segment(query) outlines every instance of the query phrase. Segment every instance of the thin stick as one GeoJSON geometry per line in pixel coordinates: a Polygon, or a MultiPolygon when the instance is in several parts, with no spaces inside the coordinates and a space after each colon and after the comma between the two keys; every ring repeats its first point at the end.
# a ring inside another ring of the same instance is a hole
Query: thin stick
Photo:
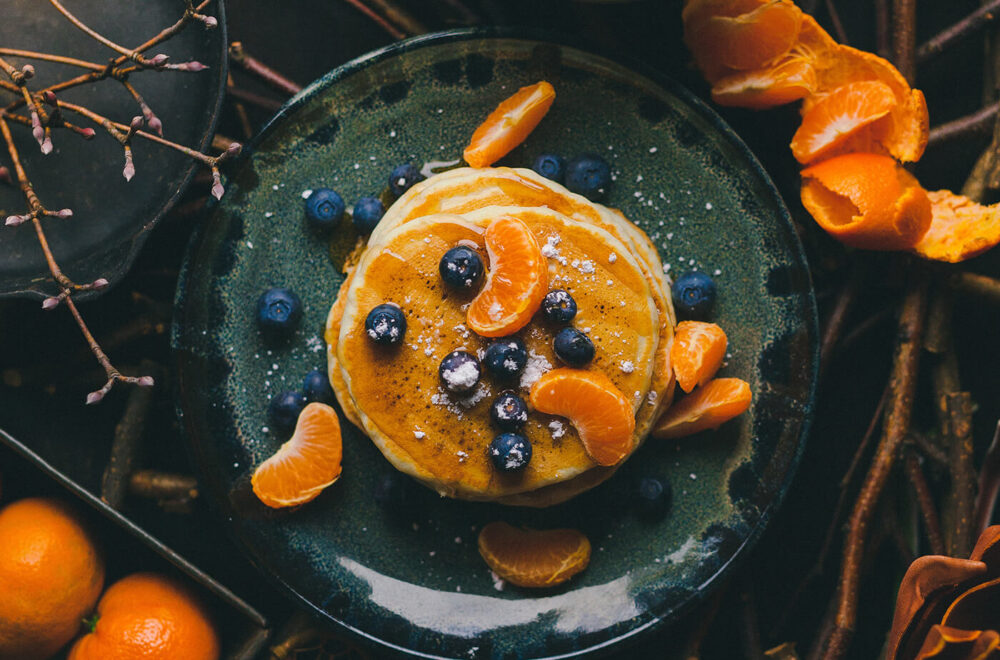
{"type": "Polygon", "coordinates": [[[288,95],[294,95],[301,91],[302,87],[247,53],[242,43],[237,41],[230,44],[229,51],[230,60],[234,62],[249,73],[255,76],[278,91],[288,95]]]}
{"type": "Polygon", "coordinates": [[[349,4],[369,18],[396,40],[404,39],[406,35],[395,27],[389,23],[360,0],[344,0],[349,4]]]}
{"type": "Polygon", "coordinates": [[[405,32],[411,35],[423,34],[429,31],[427,28],[404,9],[391,0],[369,0],[373,5],[384,14],[387,19],[396,25],[405,32]]]}
{"type": "Polygon", "coordinates": [[[131,51],[107,38],[90,28],[74,15],[65,8],[61,4],[58,0],[49,0],[50,3],[72,24],[93,39],[124,56],[140,63],[144,63],[147,61],[136,51],[131,51]]]}
{"type": "Polygon", "coordinates": [[[876,51],[879,56],[887,59],[891,56],[890,49],[891,51],[889,25],[890,21],[889,0],[875,0],[876,34],[876,51]]]}
{"type": "Polygon", "coordinates": [[[951,471],[951,490],[948,504],[952,510],[951,525],[947,535],[947,554],[954,557],[966,557],[972,549],[973,539],[972,532],[975,501],[975,475],[973,467],[972,416],[973,408],[971,396],[968,392],[954,392],[944,396],[942,403],[947,414],[950,450],[949,455],[951,471]]]}
{"type": "Polygon", "coordinates": [[[1000,110],[1000,102],[983,108],[973,113],[935,127],[930,130],[928,140],[928,147],[934,147],[955,139],[967,137],[988,135],[995,121],[1000,110]]]}
{"type": "Polygon", "coordinates": [[[991,277],[963,271],[953,274],[948,280],[949,285],[959,292],[983,299],[994,304],[1000,304],[1000,280],[991,277]]]}
{"type": "MultiPolygon", "coordinates": [[[[133,471],[153,396],[151,388],[135,388],[130,393],[120,422],[116,425],[108,464],[102,476],[101,491],[101,498],[113,508],[120,510],[124,502],[129,478],[133,471]]],[[[157,369],[157,365],[148,360],[143,360],[139,367],[141,371],[152,374],[157,369]]]]}
{"type": "Polygon", "coordinates": [[[926,308],[927,288],[925,280],[921,272],[916,282],[911,285],[905,296],[899,322],[899,331],[891,380],[892,388],[889,411],[886,418],[883,436],[850,517],[842,564],[836,621],[834,629],[824,645],[824,659],[831,660],[845,657],[852,638],[857,616],[857,601],[861,559],[864,553],[864,542],[878,501],[909,428],[917,376],[926,308]]]}
{"type": "Polygon", "coordinates": [[[840,291],[826,324],[821,340],[819,373],[821,379],[827,368],[835,346],[840,336],[850,310],[855,300],[861,279],[861,266],[855,265],[848,280],[840,291]]]}
{"type": "Polygon", "coordinates": [[[936,55],[967,37],[984,28],[996,19],[1000,8],[1000,0],[990,0],[960,21],[943,30],[916,49],[916,62],[920,63],[936,55]]]}
{"type": "Polygon", "coordinates": [[[845,30],[833,1],[834,0],[825,0],[825,5],[830,19],[832,23],[839,42],[845,45],[849,45],[848,37],[845,30]]]}
{"type": "Polygon", "coordinates": [[[1000,490],[1000,422],[998,422],[993,439],[984,458],[979,477],[979,487],[974,516],[973,534],[977,537],[989,526],[1000,490]]]}
{"type": "Polygon", "coordinates": [[[909,438],[913,443],[921,452],[925,456],[929,458],[942,467],[947,467],[949,461],[947,453],[925,435],[921,433],[911,433],[909,438]]]}
{"type": "Polygon", "coordinates": [[[931,553],[937,555],[945,554],[945,545],[942,537],[940,522],[929,487],[917,456],[911,451],[906,451],[904,464],[907,475],[913,488],[924,523],[931,553]]]}
{"type": "MultiPolygon", "coordinates": [[[[244,105],[241,102],[233,100],[233,105],[245,139],[248,140],[252,138],[253,134],[253,130],[249,120],[249,116],[244,105]]],[[[231,72],[227,77],[227,93],[235,86],[231,72]]]]}
{"type": "Polygon", "coordinates": [[[267,111],[275,112],[281,108],[283,104],[279,101],[251,92],[239,87],[233,86],[227,86],[227,93],[233,97],[267,111]]]}
{"type": "Polygon", "coordinates": [[[105,65],[70,57],[38,52],[11,48],[6,48],[0,47],[0,55],[26,58],[57,63],[88,69],[94,71],[102,71],[107,67],[105,65]]]}
{"type": "Polygon", "coordinates": [[[916,68],[915,51],[915,32],[916,0],[893,0],[892,25],[893,43],[892,41],[893,62],[900,72],[912,86],[915,81],[916,68]]]}

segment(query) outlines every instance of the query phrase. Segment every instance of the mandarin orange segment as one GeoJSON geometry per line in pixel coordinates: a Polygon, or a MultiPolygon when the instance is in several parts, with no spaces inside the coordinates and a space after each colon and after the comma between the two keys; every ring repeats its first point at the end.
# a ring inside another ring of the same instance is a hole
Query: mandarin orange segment
{"type": "Polygon", "coordinates": [[[585,569],[589,563],[592,545],[584,534],[574,529],[533,530],[516,528],[504,522],[498,521],[485,525],[478,536],[478,550],[491,570],[504,580],[521,587],[551,587],[565,582],[585,569]]]}
{"type": "Polygon", "coordinates": [[[830,155],[852,138],[878,120],[884,117],[896,106],[897,100],[891,88],[882,82],[873,80],[850,83],[841,86],[813,105],[804,113],[802,121],[791,142],[791,147],[794,157],[801,163],[806,164],[830,155]]]}
{"type": "Polygon", "coordinates": [[[714,15],[687,23],[685,27],[685,38],[707,80],[713,83],[726,72],[756,69],[765,65],[788,53],[796,42],[802,18],[802,11],[789,0],[771,0],[739,15],[714,15]]]}
{"type": "Polygon", "coordinates": [[[553,86],[544,80],[533,85],[522,88],[499,104],[496,108],[476,130],[462,155],[470,166],[477,168],[490,166],[520,144],[531,133],[548,111],[554,101],[555,93],[553,86]]]}
{"type": "Polygon", "coordinates": [[[533,234],[525,223],[511,216],[504,216],[494,221],[487,227],[484,237],[490,264],[486,280],[480,292],[471,303],[467,311],[467,325],[482,337],[497,337],[510,335],[525,326],[539,308],[548,288],[547,263],[533,234]]]}
{"type": "Polygon", "coordinates": [[[589,456],[600,465],[616,465],[632,450],[635,419],[632,406],[624,395],[603,372],[564,368],[558,368],[545,373],[532,387],[530,393],[530,403],[535,410],[568,418],[575,428],[589,456]]]}
{"type": "Polygon", "coordinates": [[[931,222],[931,204],[925,192],[913,176],[890,157],[872,154],[853,153],[835,157],[803,170],[801,196],[804,206],[823,229],[847,245],[871,250],[898,250],[912,248],[926,232],[931,222]]]}
{"type": "Polygon", "coordinates": [[[678,438],[706,430],[718,428],[723,423],[745,412],[751,404],[752,396],[749,384],[737,378],[718,378],[710,381],[687,395],[667,409],[655,425],[652,435],[658,438],[678,438]]]}
{"type": "Polygon", "coordinates": [[[976,256],[1000,243],[1000,205],[983,206],[961,195],[957,195],[947,190],[927,192],[932,208],[932,218],[929,229],[914,247],[915,252],[925,258],[944,262],[957,263],[976,256]]]}
{"type": "Polygon", "coordinates": [[[711,90],[712,100],[721,105],[757,109],[765,109],[789,103],[804,98],[813,93],[817,85],[814,67],[808,59],[799,57],[785,58],[770,67],[731,74],[716,81],[711,90]]]}
{"type": "Polygon", "coordinates": [[[273,508],[278,508],[299,505],[310,501],[338,479],[341,473],[342,443],[339,419],[333,408],[325,404],[314,402],[307,405],[300,414],[292,437],[279,448],[277,452],[257,467],[252,476],[251,483],[253,491],[264,504],[273,508]]]}
{"type": "Polygon", "coordinates": [[[717,324],[697,321],[682,321],[675,327],[675,335],[670,354],[671,361],[678,384],[684,392],[689,393],[698,385],[703,385],[713,378],[722,364],[725,357],[727,342],[726,334],[717,324]]]}

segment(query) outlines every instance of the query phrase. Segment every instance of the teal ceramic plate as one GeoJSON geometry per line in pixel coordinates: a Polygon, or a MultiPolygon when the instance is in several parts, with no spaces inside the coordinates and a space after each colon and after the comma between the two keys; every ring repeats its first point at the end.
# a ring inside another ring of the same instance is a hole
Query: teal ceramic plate
{"type": "Polygon", "coordinates": [[[179,374],[179,409],[209,495],[220,505],[235,537],[259,568],[314,612],[380,647],[423,657],[501,658],[571,656],[601,650],[655,628],[704,595],[758,536],[784,495],[802,449],[812,403],[816,358],[816,313],[807,267],[783,202],[753,156],[722,121],[684,89],[570,46],[480,32],[454,32],[402,42],[340,67],[299,94],[265,130],[191,247],[179,289],[173,343],[179,374]],[[362,433],[344,421],[344,473],[338,483],[299,510],[272,511],[257,502],[249,490],[249,474],[284,440],[267,428],[267,397],[285,389],[298,389],[307,370],[325,367],[323,325],[342,278],[337,268],[357,238],[348,221],[327,241],[306,231],[302,194],[321,185],[337,189],[349,202],[382,189],[394,164],[456,160],[475,127],[506,95],[543,77],[554,85],[558,98],[539,128],[502,163],[527,167],[542,151],[569,155],[596,150],[609,160],[616,176],[608,200],[652,236],[672,274],[696,268],[714,274],[720,291],[714,317],[728,332],[731,353],[722,373],[750,381],[755,401],[749,412],[715,432],[670,442],[649,441],[609,482],[560,506],[540,511],[448,500],[414,484],[401,506],[381,506],[372,495],[389,465],[362,433]],[[529,591],[495,583],[476,551],[477,531],[496,518],[534,527],[576,526],[591,538],[594,553],[589,568],[567,585],[548,591],[529,591]],[[305,305],[302,325],[288,344],[266,345],[254,323],[255,300],[265,288],[279,285],[295,289],[305,305]],[[671,480],[675,500],[668,516],[652,522],[636,516],[629,496],[636,480],[647,473],[671,480]]]}

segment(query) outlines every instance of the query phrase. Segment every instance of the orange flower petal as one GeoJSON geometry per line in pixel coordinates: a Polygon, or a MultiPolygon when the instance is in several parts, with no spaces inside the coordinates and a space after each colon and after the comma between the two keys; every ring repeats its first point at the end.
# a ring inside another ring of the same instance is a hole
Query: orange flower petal
{"type": "Polygon", "coordinates": [[[918,255],[928,259],[956,263],[976,256],[995,246],[1000,240],[1000,205],[983,206],[961,195],[957,195],[946,190],[928,192],[932,210],[932,219],[928,230],[914,248],[918,255]]]}

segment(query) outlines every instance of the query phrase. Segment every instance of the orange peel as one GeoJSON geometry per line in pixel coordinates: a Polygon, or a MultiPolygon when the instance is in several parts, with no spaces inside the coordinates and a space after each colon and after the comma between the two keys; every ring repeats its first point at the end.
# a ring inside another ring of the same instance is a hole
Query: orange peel
{"type": "Polygon", "coordinates": [[[927,192],[932,208],[932,220],[928,230],[914,247],[914,252],[927,259],[955,263],[969,259],[982,253],[1000,243],[1000,205],[987,206],[981,205],[964,196],[955,194],[947,190],[927,192]]]}
{"type": "Polygon", "coordinates": [[[926,193],[913,176],[891,158],[877,154],[853,153],[835,157],[803,170],[801,196],[803,204],[821,227],[846,245],[873,250],[900,250],[912,248],[924,236],[931,224],[931,202],[926,193]]]}

